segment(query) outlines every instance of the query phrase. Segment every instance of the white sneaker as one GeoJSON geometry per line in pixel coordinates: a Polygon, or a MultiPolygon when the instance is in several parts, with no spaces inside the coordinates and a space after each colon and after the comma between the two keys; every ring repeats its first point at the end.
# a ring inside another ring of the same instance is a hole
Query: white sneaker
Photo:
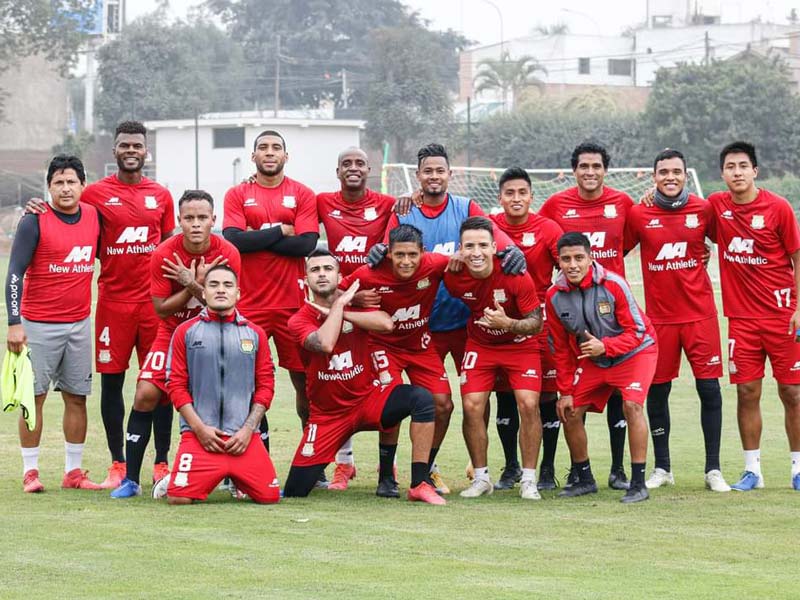
{"type": "Polygon", "coordinates": [[[523,480],[520,484],[520,494],[521,498],[528,500],[541,500],[541,496],[535,481],[531,480],[523,480]]]}
{"type": "Polygon", "coordinates": [[[649,489],[653,489],[658,488],[664,485],[675,485],[673,473],[660,468],[655,468],[645,483],[645,486],[649,489]]]}
{"type": "Polygon", "coordinates": [[[152,498],[157,500],[165,498],[167,495],[167,491],[170,481],[170,476],[169,474],[160,479],[153,485],[152,492],[152,498]]]}
{"type": "Polygon", "coordinates": [[[470,487],[467,488],[460,492],[460,496],[464,498],[476,498],[485,495],[490,495],[493,493],[494,489],[492,482],[487,479],[474,479],[470,487]]]}
{"type": "Polygon", "coordinates": [[[705,485],[707,489],[716,492],[727,492],[731,491],[731,487],[726,483],[720,470],[711,470],[705,474],[705,485]]]}

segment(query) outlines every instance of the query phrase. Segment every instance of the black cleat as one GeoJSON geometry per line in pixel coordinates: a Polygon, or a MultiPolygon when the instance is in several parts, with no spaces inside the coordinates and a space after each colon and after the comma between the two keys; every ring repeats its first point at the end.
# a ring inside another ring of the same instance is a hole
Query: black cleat
{"type": "Polygon", "coordinates": [[[376,491],[376,496],[387,498],[399,498],[399,486],[397,481],[392,476],[380,478],[376,491]]]}
{"type": "Polygon", "coordinates": [[[591,479],[592,480],[581,480],[574,483],[569,487],[565,487],[558,495],[560,497],[576,497],[589,494],[597,493],[598,489],[595,480],[591,479]]]}
{"type": "Polygon", "coordinates": [[[570,488],[574,485],[579,482],[579,476],[576,468],[573,466],[568,472],[566,477],[566,481],[564,487],[564,491],[570,488]]]}
{"type": "Polygon", "coordinates": [[[628,479],[624,470],[625,469],[621,467],[611,471],[608,478],[608,485],[611,489],[620,490],[628,490],[630,486],[628,479]]]}
{"type": "Polygon", "coordinates": [[[327,489],[329,482],[326,477],[324,470],[323,470],[313,488],[320,489],[327,489]]]}
{"type": "Polygon", "coordinates": [[[645,485],[639,485],[633,486],[632,484],[620,501],[623,503],[634,503],[644,501],[649,498],[649,493],[645,485]]]}
{"type": "Polygon", "coordinates": [[[553,490],[559,487],[559,483],[555,476],[554,469],[553,467],[541,467],[539,473],[537,485],[538,490],[553,490]]]}
{"type": "Polygon", "coordinates": [[[513,489],[516,483],[520,481],[522,474],[522,470],[518,464],[514,464],[510,465],[506,465],[502,472],[500,479],[494,484],[494,490],[508,490],[513,489]]]}

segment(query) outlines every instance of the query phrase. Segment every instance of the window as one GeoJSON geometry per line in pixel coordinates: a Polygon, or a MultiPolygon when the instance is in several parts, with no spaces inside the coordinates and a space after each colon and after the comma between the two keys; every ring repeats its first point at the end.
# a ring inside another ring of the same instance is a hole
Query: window
{"type": "Polygon", "coordinates": [[[242,127],[235,127],[231,128],[217,128],[213,129],[213,148],[241,148],[245,147],[245,129],[242,127]]]}
{"type": "Polygon", "coordinates": [[[608,64],[608,74],[615,76],[631,76],[632,72],[632,60],[628,59],[609,59],[608,64]]]}
{"type": "Polygon", "coordinates": [[[662,28],[671,27],[673,19],[672,15],[652,15],[652,28],[662,28]]]}
{"type": "Polygon", "coordinates": [[[590,58],[586,57],[578,58],[578,74],[590,74],[590,58]]]}

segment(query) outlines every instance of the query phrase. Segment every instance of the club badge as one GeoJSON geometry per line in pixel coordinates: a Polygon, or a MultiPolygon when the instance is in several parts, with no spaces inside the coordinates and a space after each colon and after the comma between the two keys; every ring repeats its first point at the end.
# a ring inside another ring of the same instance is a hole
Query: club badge
{"type": "Polygon", "coordinates": [[[429,278],[426,277],[417,282],[416,289],[421,290],[430,287],[430,282],[429,278]]]}
{"type": "Polygon", "coordinates": [[[155,196],[145,196],[144,199],[144,204],[146,209],[156,209],[158,208],[158,204],[156,199],[155,196]]]}
{"type": "Polygon", "coordinates": [[[301,452],[301,455],[305,457],[310,457],[314,455],[314,444],[309,442],[308,442],[303,445],[301,452]]]}
{"type": "Polygon", "coordinates": [[[296,201],[294,196],[284,196],[283,199],[282,204],[284,207],[292,209],[296,207],[296,201]]]}
{"type": "Polygon", "coordinates": [[[535,236],[533,232],[528,232],[523,234],[522,240],[521,242],[523,246],[530,247],[535,245],[535,236]]]}
{"type": "Polygon", "coordinates": [[[751,223],[751,227],[754,229],[764,229],[765,225],[764,215],[753,215],[751,223]]]}
{"type": "Polygon", "coordinates": [[[506,293],[504,289],[493,289],[493,298],[496,302],[501,303],[506,302],[507,298],[506,293]]]}
{"type": "Polygon", "coordinates": [[[618,215],[616,205],[610,204],[604,206],[603,215],[606,218],[616,218],[618,215]]]}
{"type": "Polygon", "coordinates": [[[597,303],[597,310],[600,315],[608,315],[612,313],[612,307],[610,303],[606,301],[602,301],[597,303]]]}
{"type": "Polygon", "coordinates": [[[697,214],[687,214],[685,218],[685,226],[690,229],[699,228],[699,220],[697,214]]]}
{"type": "Polygon", "coordinates": [[[254,352],[254,346],[255,348],[254,340],[250,339],[241,339],[240,342],[240,348],[243,353],[250,354],[254,352]]]}
{"type": "Polygon", "coordinates": [[[98,356],[98,362],[101,363],[110,363],[111,361],[111,355],[110,350],[106,349],[102,350],[100,350],[98,356]]]}
{"type": "Polygon", "coordinates": [[[349,333],[353,331],[353,327],[352,323],[346,320],[344,320],[342,324],[342,333],[346,333],[345,334],[349,333]]]}
{"type": "Polygon", "coordinates": [[[364,219],[367,221],[373,221],[377,219],[378,215],[375,207],[368,207],[364,209],[364,219]]]}

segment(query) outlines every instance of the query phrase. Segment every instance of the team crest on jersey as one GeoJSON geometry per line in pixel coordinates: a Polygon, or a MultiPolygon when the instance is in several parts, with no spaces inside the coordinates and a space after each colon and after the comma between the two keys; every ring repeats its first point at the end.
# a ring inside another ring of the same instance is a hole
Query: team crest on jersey
{"type": "Polygon", "coordinates": [[[685,218],[685,226],[691,229],[699,227],[699,220],[697,214],[687,214],[685,218]]]}
{"type": "Polygon", "coordinates": [[[301,452],[301,455],[305,457],[310,457],[314,455],[314,444],[310,442],[308,442],[303,445],[301,452]]]}
{"type": "Polygon", "coordinates": [[[144,199],[144,204],[146,209],[157,209],[158,205],[157,200],[155,196],[145,196],[144,199]]]}
{"type": "Polygon", "coordinates": [[[364,209],[364,219],[367,221],[372,221],[377,219],[378,215],[375,207],[368,207],[364,209]]]}
{"type": "Polygon", "coordinates": [[[528,232],[523,234],[521,242],[523,246],[530,247],[535,245],[535,236],[533,232],[528,232]]]}
{"type": "Polygon", "coordinates": [[[764,215],[753,215],[751,223],[751,227],[754,229],[764,229],[765,225],[764,215]]]}
{"type": "Polygon", "coordinates": [[[603,216],[607,218],[615,218],[618,216],[616,206],[612,204],[609,204],[604,206],[603,216]]]}
{"type": "Polygon", "coordinates": [[[284,196],[283,198],[282,205],[287,208],[295,208],[296,206],[296,201],[294,196],[284,196]]]}
{"type": "Polygon", "coordinates": [[[380,385],[385,386],[391,383],[393,379],[391,373],[385,370],[379,373],[379,381],[380,385]]]}
{"type": "Polygon", "coordinates": [[[419,290],[428,288],[430,286],[430,282],[429,278],[426,277],[418,281],[416,288],[419,290]]]}
{"type": "Polygon", "coordinates": [[[344,320],[342,324],[342,333],[346,333],[345,334],[349,333],[353,331],[353,325],[351,322],[344,320]]]}
{"type": "Polygon", "coordinates": [[[98,362],[103,364],[110,363],[111,361],[111,355],[110,350],[104,349],[106,350],[100,350],[98,356],[98,362]]]}
{"type": "Polygon", "coordinates": [[[501,303],[506,302],[507,298],[506,293],[504,289],[493,289],[493,298],[496,302],[501,303]]]}
{"type": "Polygon", "coordinates": [[[255,345],[254,340],[250,339],[242,339],[240,342],[240,348],[243,353],[250,354],[254,352],[255,345]]]}
{"type": "Polygon", "coordinates": [[[612,310],[611,304],[606,301],[602,301],[597,304],[598,313],[601,315],[607,315],[611,314],[612,310]]]}

